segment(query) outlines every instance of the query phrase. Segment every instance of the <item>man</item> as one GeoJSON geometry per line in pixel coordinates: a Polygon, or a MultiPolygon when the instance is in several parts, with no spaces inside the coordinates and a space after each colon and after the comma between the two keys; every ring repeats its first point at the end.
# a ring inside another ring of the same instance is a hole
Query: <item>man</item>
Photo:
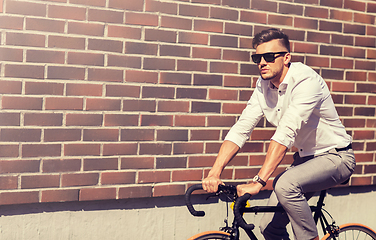
{"type": "Polygon", "coordinates": [[[314,70],[301,63],[291,63],[290,45],[288,36],[276,29],[268,29],[257,34],[252,41],[257,53],[252,55],[252,59],[258,66],[260,75],[253,93],[237,123],[232,127],[222,144],[215,162],[207,177],[201,182],[205,191],[212,192],[217,191],[217,186],[222,183],[220,176],[223,169],[245,143],[254,128],[263,115],[269,122],[277,127],[271,141],[262,167],[251,183],[237,186],[238,196],[246,194],[256,195],[264,186],[284,157],[288,149],[294,146],[299,150],[294,156],[294,161],[292,165],[276,177],[273,183],[274,188],[267,205],[282,205],[287,214],[277,213],[266,213],[260,223],[261,232],[267,240],[272,239],[290,239],[286,230],[286,225],[291,222],[295,238],[301,240],[318,239],[318,233],[307,200],[317,191],[331,187],[341,183],[348,179],[354,170],[355,166],[354,152],[351,148],[351,138],[346,132],[340,121],[326,83],[314,70]]]}

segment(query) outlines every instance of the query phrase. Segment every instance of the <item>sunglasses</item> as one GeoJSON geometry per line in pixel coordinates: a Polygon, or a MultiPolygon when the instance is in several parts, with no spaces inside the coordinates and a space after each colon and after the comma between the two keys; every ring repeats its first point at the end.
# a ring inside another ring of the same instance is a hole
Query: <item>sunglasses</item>
{"type": "Polygon", "coordinates": [[[261,58],[263,57],[266,62],[272,62],[277,58],[283,55],[280,54],[286,54],[287,52],[285,51],[283,52],[270,52],[262,54],[254,54],[251,56],[254,63],[258,63],[257,64],[261,62],[261,58]],[[278,54],[277,56],[275,55],[278,54]]]}

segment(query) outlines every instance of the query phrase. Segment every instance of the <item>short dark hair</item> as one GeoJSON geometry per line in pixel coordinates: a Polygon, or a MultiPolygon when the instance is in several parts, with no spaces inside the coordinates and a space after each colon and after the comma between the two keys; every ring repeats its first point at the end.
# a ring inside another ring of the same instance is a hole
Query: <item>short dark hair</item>
{"type": "Polygon", "coordinates": [[[268,42],[275,39],[280,39],[283,46],[290,52],[290,44],[289,39],[287,35],[281,31],[275,28],[271,28],[262,31],[259,33],[257,33],[253,39],[252,44],[253,48],[255,48],[259,45],[263,43],[268,42]]]}

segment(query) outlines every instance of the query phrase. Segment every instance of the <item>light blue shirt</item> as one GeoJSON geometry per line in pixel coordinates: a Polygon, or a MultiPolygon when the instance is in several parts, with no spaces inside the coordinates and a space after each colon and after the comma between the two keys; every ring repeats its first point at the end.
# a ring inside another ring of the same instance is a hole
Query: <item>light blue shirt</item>
{"type": "Polygon", "coordinates": [[[293,146],[299,149],[299,153],[300,157],[319,154],[334,148],[340,148],[345,147],[351,143],[351,136],[346,133],[345,129],[340,120],[336,110],[328,88],[322,77],[309,67],[301,63],[291,63],[290,67],[283,81],[277,90],[270,82],[259,77],[254,91],[239,119],[231,129],[225,139],[233,142],[241,148],[249,138],[253,130],[261,118],[265,116],[268,121],[277,128],[271,139],[289,148],[293,146]]]}

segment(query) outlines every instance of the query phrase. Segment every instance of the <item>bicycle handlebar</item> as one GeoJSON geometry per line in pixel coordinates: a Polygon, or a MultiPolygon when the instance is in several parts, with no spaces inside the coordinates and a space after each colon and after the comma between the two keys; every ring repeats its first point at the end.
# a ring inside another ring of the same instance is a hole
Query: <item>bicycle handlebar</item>
{"type": "Polygon", "coordinates": [[[196,211],[193,206],[191,202],[190,197],[193,191],[198,190],[203,190],[202,184],[195,184],[188,188],[188,189],[185,194],[185,202],[188,209],[190,213],[194,216],[201,217],[205,216],[205,212],[203,211],[196,211]]]}
{"type": "Polygon", "coordinates": [[[244,219],[243,217],[243,213],[242,209],[246,206],[246,203],[251,196],[251,194],[247,193],[242,196],[237,198],[234,205],[234,213],[235,219],[241,228],[245,229],[246,230],[250,230],[250,231],[254,229],[254,224],[247,224],[244,219]]]}
{"type": "MultiPolygon", "coordinates": [[[[234,186],[226,186],[220,185],[218,189],[217,193],[222,192],[226,192],[226,194],[229,194],[233,196],[236,200],[234,206],[234,213],[235,219],[239,226],[244,229],[250,231],[254,229],[254,225],[252,224],[247,224],[244,219],[243,216],[243,209],[245,206],[247,201],[251,196],[250,194],[246,194],[240,197],[237,197],[236,191],[236,187],[234,186]]],[[[201,217],[205,216],[205,212],[203,211],[196,211],[192,205],[190,197],[193,191],[199,190],[203,190],[202,184],[195,184],[188,188],[188,189],[185,194],[185,202],[187,207],[189,211],[193,216],[197,216],[201,217]]]]}

